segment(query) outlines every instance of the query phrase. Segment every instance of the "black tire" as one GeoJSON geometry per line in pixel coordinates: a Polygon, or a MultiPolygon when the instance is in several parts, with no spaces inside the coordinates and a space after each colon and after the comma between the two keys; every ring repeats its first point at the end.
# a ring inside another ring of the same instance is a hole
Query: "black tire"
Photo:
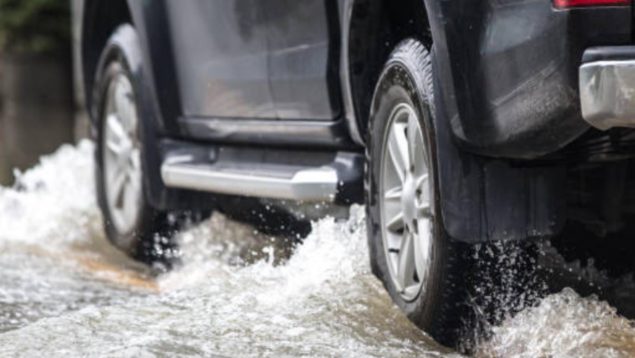
{"type": "Polygon", "coordinates": [[[525,249],[523,243],[492,243],[473,245],[455,241],[446,233],[441,215],[437,150],[442,150],[436,140],[433,88],[433,72],[431,55],[423,44],[415,40],[405,40],[398,45],[390,56],[379,78],[372,103],[367,152],[366,194],[368,238],[372,271],[383,283],[396,305],[406,314],[408,318],[443,345],[469,351],[475,342],[483,336],[490,324],[506,315],[501,312],[511,312],[523,306],[517,304],[517,298],[522,297],[522,281],[516,282],[516,273],[523,273],[524,269],[516,270],[523,260],[525,249]],[[429,167],[430,195],[431,246],[428,264],[428,275],[415,298],[407,300],[398,292],[390,271],[382,237],[379,179],[381,168],[380,161],[385,150],[383,143],[393,109],[405,104],[413,108],[418,116],[425,140],[425,150],[429,167]],[[506,271],[503,275],[496,272],[499,267],[506,271]],[[505,262],[507,256],[514,262],[505,262]],[[487,253],[496,252],[494,256],[487,253]]]}
{"type": "Polygon", "coordinates": [[[144,113],[148,113],[149,109],[142,107],[148,105],[147,101],[141,101],[139,94],[145,88],[142,84],[142,72],[140,55],[140,43],[136,32],[131,25],[122,25],[113,34],[109,40],[101,56],[95,82],[93,98],[93,112],[96,136],[95,165],[95,174],[98,203],[102,213],[106,236],[114,245],[134,258],[150,264],[157,264],[161,267],[169,267],[172,263],[174,247],[171,237],[178,228],[177,223],[167,212],[156,209],[150,204],[147,175],[147,163],[141,163],[141,198],[137,210],[136,220],[132,229],[122,232],[115,226],[106,198],[103,144],[104,138],[105,101],[110,83],[115,78],[122,75],[126,77],[132,85],[133,94],[138,119],[137,123],[142,162],[147,158],[147,147],[148,136],[153,134],[144,127],[148,119],[144,117],[144,113]]]}

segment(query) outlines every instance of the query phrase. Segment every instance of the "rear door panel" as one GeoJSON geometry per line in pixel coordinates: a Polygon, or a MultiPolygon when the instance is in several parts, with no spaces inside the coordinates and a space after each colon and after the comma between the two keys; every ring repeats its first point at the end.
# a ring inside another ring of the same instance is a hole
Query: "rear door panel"
{"type": "Polygon", "coordinates": [[[270,83],[278,118],[288,119],[332,120],[340,114],[340,101],[338,89],[339,35],[337,27],[337,3],[333,0],[267,0],[266,15],[268,19],[268,43],[270,54],[269,63],[270,83]]]}
{"type": "Polygon", "coordinates": [[[268,61],[267,28],[264,10],[268,1],[252,0],[188,0],[186,1],[166,1],[169,31],[171,35],[175,54],[175,63],[184,115],[188,117],[270,118],[276,118],[276,113],[268,79],[268,61]]]}

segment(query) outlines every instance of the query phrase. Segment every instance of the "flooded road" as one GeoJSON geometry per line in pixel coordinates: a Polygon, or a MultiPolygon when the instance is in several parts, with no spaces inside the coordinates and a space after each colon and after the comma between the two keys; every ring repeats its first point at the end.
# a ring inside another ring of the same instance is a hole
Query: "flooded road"
{"type": "MultiPolygon", "coordinates": [[[[280,240],[259,234],[246,225],[234,222],[219,214],[179,235],[183,265],[173,272],[155,276],[145,267],[131,261],[107,244],[93,193],[92,143],[82,142],[78,147],[66,146],[42,160],[40,165],[22,175],[16,187],[0,189],[0,356],[166,356],[274,356],[405,357],[459,355],[436,344],[409,322],[392,304],[378,281],[371,275],[367,255],[363,208],[353,207],[348,220],[323,219],[315,223],[311,234],[295,248],[288,259],[279,263],[283,244],[280,240]]],[[[635,356],[635,330],[633,322],[617,315],[614,308],[592,296],[584,298],[571,289],[564,289],[495,328],[493,337],[479,346],[476,355],[485,357],[536,356],[572,357],[635,356]]],[[[565,271],[576,277],[584,276],[569,266],[565,271]]],[[[589,273],[589,280],[602,280],[601,276],[589,273]]]]}

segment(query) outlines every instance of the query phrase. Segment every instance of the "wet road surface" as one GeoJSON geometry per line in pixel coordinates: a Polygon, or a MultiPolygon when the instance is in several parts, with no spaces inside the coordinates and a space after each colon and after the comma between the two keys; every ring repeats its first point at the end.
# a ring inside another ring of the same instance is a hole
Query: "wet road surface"
{"type": "MultiPolygon", "coordinates": [[[[93,192],[92,143],[83,141],[78,147],[65,146],[22,175],[16,188],[0,188],[0,356],[111,356],[158,357],[189,356],[306,356],[375,357],[459,356],[436,344],[407,320],[392,304],[380,284],[369,271],[362,207],[353,207],[348,220],[323,219],[315,223],[311,234],[295,248],[288,259],[281,260],[284,242],[259,234],[248,226],[234,222],[219,214],[179,235],[183,265],[173,272],[155,276],[145,267],[129,260],[106,242],[93,192]]],[[[633,322],[618,315],[613,307],[593,296],[582,297],[570,288],[544,298],[536,307],[527,309],[494,329],[494,336],[477,348],[476,355],[485,357],[536,356],[572,357],[635,356],[635,330],[633,322]]],[[[567,274],[600,285],[605,281],[601,274],[571,265],[564,269],[563,282],[567,274]]],[[[633,287],[631,278],[625,278],[620,287],[633,287]]]]}

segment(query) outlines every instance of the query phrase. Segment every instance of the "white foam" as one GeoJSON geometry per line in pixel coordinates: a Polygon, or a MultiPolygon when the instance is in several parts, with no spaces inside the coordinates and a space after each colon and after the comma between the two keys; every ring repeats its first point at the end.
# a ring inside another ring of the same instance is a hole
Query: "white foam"
{"type": "MultiPolygon", "coordinates": [[[[10,188],[0,187],[0,243],[42,244],[46,242],[61,242],[70,243],[83,240],[90,235],[100,234],[101,223],[95,200],[93,181],[93,144],[85,139],[78,146],[64,145],[52,155],[43,157],[39,164],[24,173],[17,173],[16,185],[10,188]]],[[[58,244],[52,243],[48,247],[54,247],[58,244]]]]}

